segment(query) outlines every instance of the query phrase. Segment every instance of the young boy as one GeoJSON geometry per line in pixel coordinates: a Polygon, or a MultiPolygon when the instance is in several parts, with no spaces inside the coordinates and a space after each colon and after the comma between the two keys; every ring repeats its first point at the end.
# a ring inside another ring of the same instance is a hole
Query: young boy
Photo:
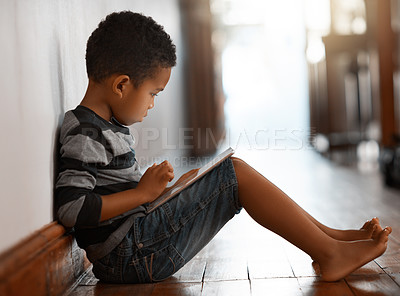
{"type": "Polygon", "coordinates": [[[360,230],[339,230],[328,228],[314,219],[281,191],[243,161],[233,157],[228,159],[175,197],[149,214],[145,214],[146,206],[160,195],[174,176],[174,170],[168,161],[153,165],[141,176],[132,146],[134,142],[127,126],[143,120],[154,106],[156,95],[166,87],[176,61],[175,48],[168,34],[149,17],[127,11],[108,15],[88,39],[86,57],[89,84],[84,98],[77,108],[67,112],[61,129],[60,165],[55,194],[56,213],[59,221],[66,227],[74,227],[78,245],[86,250],[88,258],[93,264],[93,272],[101,281],[117,283],[140,283],[160,281],[172,275],[201,250],[221,228],[230,219],[243,208],[259,223],[278,234],[310,255],[318,266],[323,280],[332,281],[339,280],[361,266],[379,256],[386,250],[390,227],[382,229],[377,218],[367,221],[360,230]]]}

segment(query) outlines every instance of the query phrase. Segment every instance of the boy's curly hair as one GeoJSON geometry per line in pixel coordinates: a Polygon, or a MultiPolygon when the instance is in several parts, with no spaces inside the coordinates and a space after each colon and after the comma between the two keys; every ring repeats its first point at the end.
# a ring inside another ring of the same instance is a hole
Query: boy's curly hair
{"type": "Polygon", "coordinates": [[[163,27],[156,23],[151,17],[147,17],[141,14],[128,11],[116,12],[109,15],[103,20],[99,24],[88,39],[86,53],[86,64],[88,77],[96,82],[100,82],[113,74],[124,74],[129,76],[134,82],[136,88],[146,79],[151,77],[159,67],[168,68],[176,65],[176,49],[169,35],[165,32],[163,27]]]}

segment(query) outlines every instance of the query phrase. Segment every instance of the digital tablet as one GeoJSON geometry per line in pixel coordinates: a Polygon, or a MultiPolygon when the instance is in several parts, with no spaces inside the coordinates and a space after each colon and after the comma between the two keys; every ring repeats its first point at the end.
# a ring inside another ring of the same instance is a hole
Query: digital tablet
{"type": "Polygon", "coordinates": [[[150,203],[147,207],[146,214],[151,212],[164,203],[175,196],[185,188],[189,186],[197,180],[203,176],[212,169],[217,166],[226,159],[234,154],[234,150],[232,148],[228,148],[199,169],[198,171],[188,176],[184,179],[179,181],[169,188],[169,190],[162,194],[157,199],[150,203]]]}

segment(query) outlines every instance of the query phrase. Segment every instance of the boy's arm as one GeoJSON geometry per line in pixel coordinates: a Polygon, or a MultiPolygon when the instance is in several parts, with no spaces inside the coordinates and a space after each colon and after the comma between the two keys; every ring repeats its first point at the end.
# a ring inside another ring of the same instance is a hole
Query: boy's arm
{"type": "Polygon", "coordinates": [[[164,190],[168,182],[174,178],[173,169],[171,165],[168,161],[165,161],[159,165],[153,164],[153,167],[148,168],[135,189],[132,189],[108,195],[101,196],[102,202],[100,222],[114,217],[148,202],[155,200],[164,190]]]}
{"type": "Polygon", "coordinates": [[[119,215],[129,210],[137,207],[147,202],[148,198],[144,192],[140,190],[136,189],[131,189],[124,191],[115,193],[108,195],[101,196],[102,202],[100,221],[104,221],[119,215]]]}

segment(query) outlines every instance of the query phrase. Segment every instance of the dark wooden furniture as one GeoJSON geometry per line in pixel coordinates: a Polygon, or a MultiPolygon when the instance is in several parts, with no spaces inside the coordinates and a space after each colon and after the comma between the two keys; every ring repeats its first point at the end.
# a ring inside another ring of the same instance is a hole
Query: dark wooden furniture
{"type": "Polygon", "coordinates": [[[351,149],[364,140],[375,140],[383,147],[390,147],[395,144],[394,136],[399,134],[400,117],[399,106],[400,98],[395,86],[399,86],[398,64],[399,48],[397,44],[398,26],[396,27],[397,33],[393,31],[393,18],[399,18],[398,1],[365,0],[363,3],[365,12],[363,16],[366,26],[365,32],[342,34],[335,29],[335,23],[339,1],[331,0],[331,31],[325,36],[321,36],[325,47],[325,59],[316,63],[308,63],[309,72],[310,118],[311,129],[317,134],[325,136],[329,142],[328,153],[338,148],[351,149]]]}

